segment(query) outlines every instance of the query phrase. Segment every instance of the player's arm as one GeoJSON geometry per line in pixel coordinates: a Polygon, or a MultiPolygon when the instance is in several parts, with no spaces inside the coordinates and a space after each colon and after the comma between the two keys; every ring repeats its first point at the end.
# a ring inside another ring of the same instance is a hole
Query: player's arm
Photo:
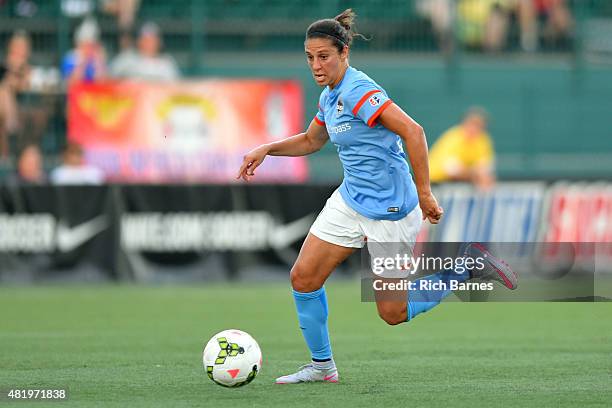
{"type": "Polygon", "coordinates": [[[313,119],[306,132],[301,133],[276,142],[262,145],[252,150],[245,155],[241,166],[236,178],[243,178],[246,182],[254,175],[254,171],[264,160],[267,155],[274,156],[303,156],[319,151],[330,138],[324,125],[320,125],[313,119]]]}
{"type": "Polygon", "coordinates": [[[413,172],[419,198],[419,202],[423,213],[423,219],[427,218],[430,222],[434,224],[438,223],[443,213],[431,191],[429,172],[428,151],[427,142],[423,128],[400,108],[395,103],[391,103],[380,115],[378,119],[379,123],[402,138],[406,147],[413,172]]]}
{"type": "Polygon", "coordinates": [[[479,158],[478,163],[475,163],[472,176],[475,184],[477,187],[483,190],[489,190],[495,183],[495,176],[494,165],[495,155],[490,136],[487,136],[478,148],[479,158]]]}
{"type": "Polygon", "coordinates": [[[271,156],[304,156],[318,151],[322,148],[329,138],[327,131],[325,126],[320,125],[313,119],[306,132],[282,140],[265,145],[269,148],[267,154],[271,156]]]}

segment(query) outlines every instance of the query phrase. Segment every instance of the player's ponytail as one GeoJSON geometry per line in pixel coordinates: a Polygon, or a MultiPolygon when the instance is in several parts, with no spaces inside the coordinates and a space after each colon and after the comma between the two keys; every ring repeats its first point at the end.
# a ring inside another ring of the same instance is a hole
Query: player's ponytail
{"type": "Polygon", "coordinates": [[[340,53],[346,45],[350,47],[354,37],[358,36],[365,39],[365,37],[355,31],[354,27],[355,25],[356,13],[350,8],[344,11],[333,19],[327,19],[319,20],[311,24],[308,29],[306,35],[306,40],[313,38],[326,38],[331,40],[340,53]]]}
{"type": "Polygon", "coordinates": [[[355,12],[350,8],[345,10],[334,18],[347,32],[351,33],[354,23],[356,16],[355,12]]]}

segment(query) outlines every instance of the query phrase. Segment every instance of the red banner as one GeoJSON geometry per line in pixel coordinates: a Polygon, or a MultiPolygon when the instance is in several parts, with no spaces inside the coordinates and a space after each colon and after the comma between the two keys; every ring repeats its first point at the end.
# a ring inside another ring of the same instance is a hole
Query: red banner
{"type": "Polygon", "coordinates": [[[552,259],[558,262],[569,264],[580,261],[594,262],[599,270],[604,264],[609,271],[612,258],[612,246],[600,244],[612,242],[612,189],[608,183],[559,183],[549,191],[549,204],[544,213],[542,242],[559,244],[555,245],[551,244],[542,247],[543,251],[539,256],[543,259],[552,259]],[[562,243],[572,243],[569,246],[562,243]]]}
{"type": "Polygon", "coordinates": [[[578,184],[580,183],[568,184],[559,183],[550,193],[550,204],[544,220],[547,226],[543,239],[544,242],[612,242],[612,188],[606,183],[578,184]]]}
{"type": "MultiPolygon", "coordinates": [[[[84,147],[88,162],[101,168],[109,180],[133,182],[227,182],[233,180],[245,153],[257,145],[281,139],[303,131],[303,100],[301,85],[295,81],[249,80],[206,80],[204,81],[161,84],[126,82],[112,82],[76,85],[70,89],[68,100],[68,138],[84,147]]],[[[262,182],[302,182],[308,179],[307,160],[303,157],[268,157],[258,170],[256,180],[262,182]]]]}

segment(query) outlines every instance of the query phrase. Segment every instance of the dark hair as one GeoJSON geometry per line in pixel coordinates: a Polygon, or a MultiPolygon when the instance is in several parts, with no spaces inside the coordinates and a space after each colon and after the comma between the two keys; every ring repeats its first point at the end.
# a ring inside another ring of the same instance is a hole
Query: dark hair
{"type": "Polygon", "coordinates": [[[354,37],[357,36],[365,38],[354,30],[354,22],[356,15],[354,11],[350,7],[332,19],[324,19],[316,21],[309,26],[306,33],[306,40],[313,38],[325,38],[331,40],[340,53],[343,50],[344,46],[351,46],[354,37]]]}
{"type": "Polygon", "coordinates": [[[463,121],[472,116],[476,116],[480,117],[486,122],[488,122],[490,118],[488,111],[484,108],[480,106],[471,106],[465,113],[464,112],[463,121]]]}
{"type": "Polygon", "coordinates": [[[22,29],[17,29],[19,30],[14,31],[9,40],[9,41],[13,41],[19,39],[23,40],[29,43],[31,42],[30,36],[27,31],[26,31],[22,29]]]}

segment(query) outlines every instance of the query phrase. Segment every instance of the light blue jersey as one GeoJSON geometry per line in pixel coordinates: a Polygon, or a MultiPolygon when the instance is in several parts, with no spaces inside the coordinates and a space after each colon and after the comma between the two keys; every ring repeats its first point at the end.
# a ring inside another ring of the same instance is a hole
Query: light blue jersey
{"type": "Polygon", "coordinates": [[[364,73],[353,68],[349,67],[340,83],[333,89],[326,87],[321,94],[319,102],[319,110],[314,119],[320,126],[326,126],[331,141],[337,148],[344,170],[344,179],[340,187],[340,193],[349,206],[359,213],[371,219],[386,220],[399,220],[406,216],[419,203],[415,185],[411,177],[400,137],[376,122],[378,117],[392,102],[383,89],[364,73]]]}

